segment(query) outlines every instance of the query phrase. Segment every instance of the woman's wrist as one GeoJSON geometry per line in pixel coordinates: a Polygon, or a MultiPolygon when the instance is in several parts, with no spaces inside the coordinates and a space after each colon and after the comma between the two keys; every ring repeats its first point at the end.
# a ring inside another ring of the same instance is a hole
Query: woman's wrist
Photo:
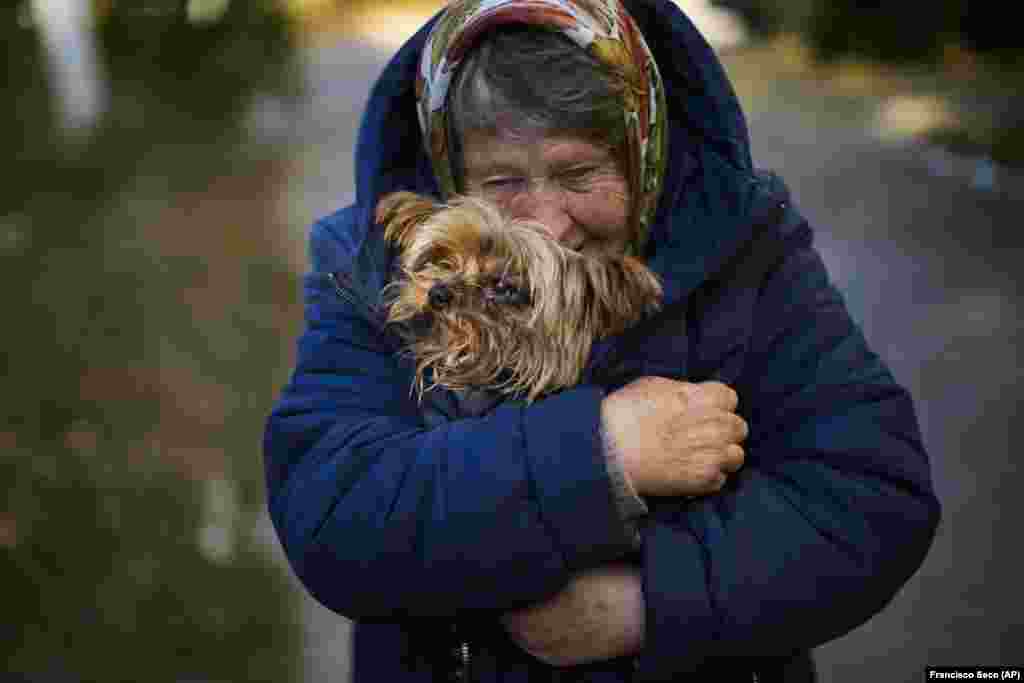
{"type": "Polygon", "coordinates": [[[631,483],[625,469],[621,454],[605,429],[602,420],[600,435],[608,473],[617,508],[630,536],[633,540],[635,546],[639,547],[640,539],[637,522],[648,513],[648,508],[631,483]]]}

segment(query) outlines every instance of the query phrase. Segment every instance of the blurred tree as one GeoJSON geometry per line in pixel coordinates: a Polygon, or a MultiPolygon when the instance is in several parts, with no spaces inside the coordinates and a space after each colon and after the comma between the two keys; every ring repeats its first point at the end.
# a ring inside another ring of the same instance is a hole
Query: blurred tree
{"type": "Polygon", "coordinates": [[[110,76],[114,116],[108,124],[122,129],[143,126],[150,132],[163,136],[212,134],[221,136],[226,128],[238,123],[256,93],[282,89],[288,85],[294,40],[286,15],[278,3],[261,0],[210,3],[184,0],[153,0],[134,2],[108,0],[98,5],[98,34],[102,60],[110,76]],[[202,13],[194,8],[211,5],[218,11],[202,13]]]}
{"type": "Polygon", "coordinates": [[[1024,52],[1024,44],[1018,40],[1009,14],[1012,8],[1004,3],[957,0],[941,0],[929,3],[919,2],[885,3],[880,0],[815,0],[807,26],[808,41],[823,60],[832,60],[845,57],[862,58],[899,63],[937,61],[947,46],[961,44],[977,53],[992,56],[1005,62],[1017,61],[1024,52]]]}
{"type": "Polygon", "coordinates": [[[1013,8],[1006,3],[982,2],[976,0],[972,4],[964,0],[959,4],[957,16],[961,35],[966,47],[979,54],[993,58],[1007,65],[1021,69],[1024,54],[1024,44],[1010,14],[1013,8]]]}
{"type": "MultiPolygon", "coordinates": [[[[218,18],[187,11],[194,3],[106,2],[98,15],[98,38],[113,97],[94,130],[69,138],[60,132],[39,32],[27,0],[0,6],[3,88],[11,105],[0,110],[0,134],[5,155],[5,184],[0,196],[0,288],[7,293],[0,365],[5,390],[0,402],[0,582],[5,588],[0,628],[0,678],[33,681],[288,681],[297,678],[299,634],[289,581],[250,534],[262,506],[259,436],[283,354],[278,310],[297,288],[294,280],[248,215],[218,215],[223,223],[211,223],[203,197],[189,194],[192,212],[173,214],[183,196],[237,174],[267,175],[244,144],[245,116],[254,97],[287,91],[293,40],[284,14],[271,3],[230,2],[218,18]],[[200,321],[184,293],[191,290],[220,308],[200,321]],[[213,297],[212,273],[230,272],[234,283],[213,297]],[[188,250],[159,239],[186,234],[188,250]],[[248,221],[245,243],[236,222],[248,221]]],[[[236,201],[266,213],[266,182],[236,201]]]]}
{"type": "Polygon", "coordinates": [[[809,42],[820,58],[829,61],[845,57],[858,57],[893,62],[929,61],[935,59],[949,39],[950,32],[955,30],[955,20],[951,12],[953,2],[942,0],[925,5],[919,2],[887,3],[877,0],[831,0],[827,2],[817,2],[811,14],[808,29],[809,42]]]}
{"type": "Polygon", "coordinates": [[[733,11],[741,16],[753,35],[759,38],[770,38],[781,33],[802,33],[805,27],[815,0],[713,0],[713,4],[733,11]]]}
{"type": "Polygon", "coordinates": [[[713,4],[733,10],[742,16],[755,36],[768,37],[789,32],[804,34],[820,58],[827,61],[849,57],[901,63],[935,61],[949,44],[960,44],[975,52],[1008,63],[1019,60],[1024,51],[1024,44],[1019,40],[1010,17],[1011,5],[992,1],[944,0],[929,3],[919,2],[887,3],[875,0],[713,0],[713,4]]]}
{"type": "Polygon", "coordinates": [[[0,73],[9,105],[0,108],[0,149],[10,172],[8,179],[14,186],[0,193],[0,215],[19,208],[27,193],[18,186],[33,187],[35,178],[43,175],[43,169],[57,155],[53,133],[55,129],[56,114],[50,94],[45,54],[39,39],[38,31],[33,22],[29,2],[5,2],[0,8],[0,73]]]}

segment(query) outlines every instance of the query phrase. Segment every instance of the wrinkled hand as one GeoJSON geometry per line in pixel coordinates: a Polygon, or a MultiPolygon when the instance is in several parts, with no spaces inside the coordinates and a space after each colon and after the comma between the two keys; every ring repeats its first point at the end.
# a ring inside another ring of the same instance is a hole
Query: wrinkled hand
{"type": "Polygon", "coordinates": [[[528,653],[552,666],[567,666],[635,654],[642,648],[644,634],[644,602],[639,571],[630,565],[617,563],[584,572],[575,576],[563,590],[547,601],[505,614],[500,621],[515,642],[528,653]]]}
{"type": "Polygon", "coordinates": [[[602,424],[609,447],[616,449],[629,480],[638,494],[651,496],[702,495],[716,492],[724,486],[727,474],[736,472],[742,465],[745,457],[741,443],[748,435],[747,423],[735,413],[738,403],[737,393],[721,382],[688,383],[660,377],[646,376],[633,381],[605,397],[601,406],[602,424]]]}

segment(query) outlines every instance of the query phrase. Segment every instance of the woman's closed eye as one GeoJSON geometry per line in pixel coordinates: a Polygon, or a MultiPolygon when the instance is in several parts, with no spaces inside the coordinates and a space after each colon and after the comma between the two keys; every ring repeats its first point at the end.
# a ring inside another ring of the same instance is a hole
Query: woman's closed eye
{"type": "Polygon", "coordinates": [[[519,190],[526,187],[527,179],[523,177],[513,176],[504,176],[487,179],[481,185],[484,190],[489,191],[504,191],[519,190]]]}
{"type": "MultiPolygon", "coordinates": [[[[578,192],[584,192],[589,189],[589,185],[599,171],[601,167],[590,165],[567,169],[558,173],[555,179],[559,185],[571,191],[578,192]]],[[[481,187],[485,192],[498,193],[520,192],[526,190],[529,184],[528,178],[521,176],[503,176],[487,179],[481,183],[481,187]]]]}
{"type": "Polygon", "coordinates": [[[593,178],[599,167],[591,165],[569,168],[558,175],[562,185],[571,190],[576,191],[584,191],[588,188],[588,184],[593,178]]]}

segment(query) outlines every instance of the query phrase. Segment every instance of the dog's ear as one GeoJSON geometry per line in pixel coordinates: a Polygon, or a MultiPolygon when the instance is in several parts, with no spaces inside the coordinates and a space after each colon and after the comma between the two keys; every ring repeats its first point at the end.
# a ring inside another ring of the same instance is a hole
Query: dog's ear
{"type": "Polygon", "coordinates": [[[626,286],[623,290],[634,300],[632,305],[638,310],[642,310],[646,313],[653,313],[659,311],[662,305],[663,289],[661,283],[656,275],[640,260],[630,256],[623,256],[622,265],[626,281],[626,286]]]}
{"type": "Polygon", "coordinates": [[[398,245],[403,250],[410,245],[417,227],[440,209],[439,205],[429,198],[409,192],[401,191],[388,194],[381,198],[377,205],[375,214],[376,224],[385,226],[385,239],[398,245]]]}

